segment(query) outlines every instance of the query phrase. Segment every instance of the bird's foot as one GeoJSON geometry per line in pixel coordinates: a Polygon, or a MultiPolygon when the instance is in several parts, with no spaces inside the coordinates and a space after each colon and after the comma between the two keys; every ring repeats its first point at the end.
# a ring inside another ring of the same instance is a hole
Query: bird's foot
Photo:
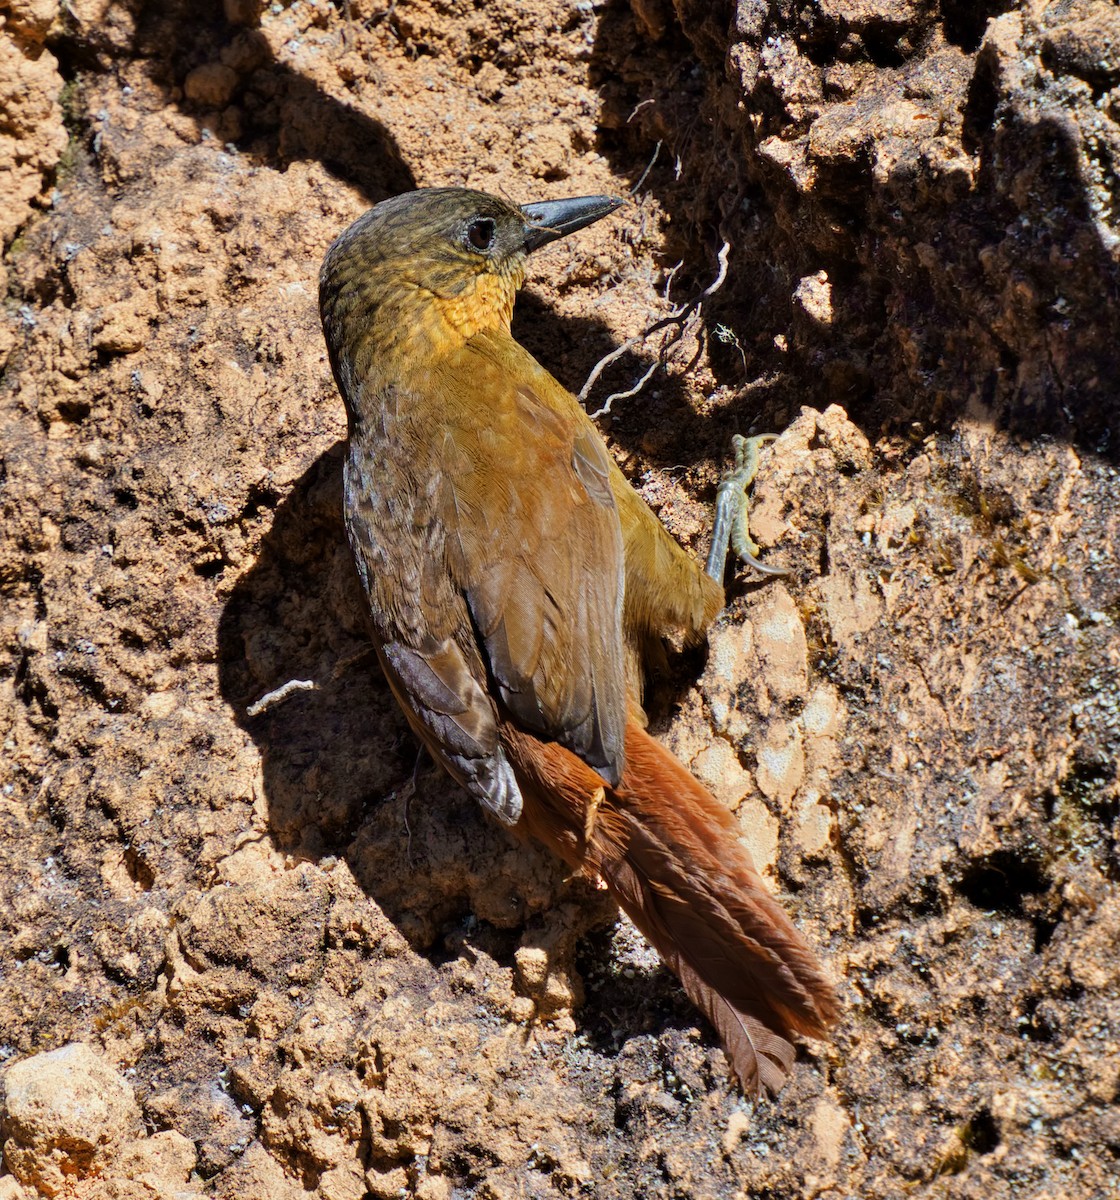
{"type": "Polygon", "coordinates": [[[782,576],[788,573],[785,569],[761,562],[758,557],[760,549],[750,536],[748,520],[748,490],[757,473],[760,448],[764,444],[775,439],[776,435],[770,434],[746,438],[736,434],[732,440],[735,458],[734,464],[722,477],[717,493],[711,547],[706,566],[707,573],[718,582],[722,583],[729,547],[739,559],[764,576],[782,576]]]}

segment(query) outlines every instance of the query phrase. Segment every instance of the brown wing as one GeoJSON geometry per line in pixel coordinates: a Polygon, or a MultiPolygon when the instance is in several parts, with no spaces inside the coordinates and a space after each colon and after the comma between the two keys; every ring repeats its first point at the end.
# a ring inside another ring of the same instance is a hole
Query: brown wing
{"type": "Polygon", "coordinates": [[[648,635],[666,636],[680,630],[691,643],[701,639],[725,602],[723,587],[706,574],[702,565],[685,552],[612,461],[610,480],[617,502],[624,539],[626,570],[624,621],[627,635],[639,643],[648,635]]]}
{"type": "Polygon", "coordinates": [[[524,728],[568,747],[612,783],[621,777],[626,713],[622,620],[624,552],[617,508],[610,484],[610,460],[601,439],[573,398],[507,335],[478,335],[432,375],[445,429],[436,513],[445,531],[448,568],[465,596],[486,663],[502,704],[524,728]],[[470,386],[472,404],[464,405],[452,389],[470,386]]]}
{"type": "Polygon", "coordinates": [[[429,638],[418,650],[399,641],[385,643],[378,649],[381,665],[392,690],[413,729],[433,755],[476,800],[503,824],[515,825],[523,812],[521,793],[509,763],[499,742],[493,704],[479,685],[458,646],[450,640],[439,643],[429,638]]]}

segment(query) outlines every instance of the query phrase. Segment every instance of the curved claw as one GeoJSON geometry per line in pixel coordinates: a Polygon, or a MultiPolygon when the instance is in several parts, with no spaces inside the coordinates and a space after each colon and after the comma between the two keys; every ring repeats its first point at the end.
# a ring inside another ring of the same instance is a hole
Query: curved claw
{"type": "Polygon", "coordinates": [[[790,574],[789,569],[760,561],[757,557],[740,549],[736,549],[737,557],[743,562],[760,574],[771,577],[781,577],[790,574]]]}

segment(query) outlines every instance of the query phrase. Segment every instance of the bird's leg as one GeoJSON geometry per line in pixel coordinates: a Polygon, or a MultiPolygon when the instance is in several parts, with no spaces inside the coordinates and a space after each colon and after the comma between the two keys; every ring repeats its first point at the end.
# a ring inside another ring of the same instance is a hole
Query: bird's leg
{"type": "Polygon", "coordinates": [[[732,439],[735,458],[734,465],[723,474],[717,493],[711,545],[706,566],[707,573],[718,582],[722,583],[729,546],[738,558],[762,574],[772,576],[787,575],[786,569],[763,563],[758,559],[759,547],[750,537],[748,522],[748,490],[757,472],[760,447],[777,436],[771,434],[745,438],[737,434],[732,439]]]}

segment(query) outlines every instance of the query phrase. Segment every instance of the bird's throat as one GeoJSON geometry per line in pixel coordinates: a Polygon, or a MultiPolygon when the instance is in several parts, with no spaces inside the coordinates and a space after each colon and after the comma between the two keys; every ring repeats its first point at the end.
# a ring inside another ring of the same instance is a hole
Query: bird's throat
{"type": "Polygon", "coordinates": [[[428,337],[437,356],[456,351],[477,334],[490,331],[509,330],[517,290],[523,280],[523,270],[509,275],[487,272],[479,273],[468,287],[458,295],[437,298],[434,304],[428,305],[423,329],[417,331],[419,335],[428,337]]]}

